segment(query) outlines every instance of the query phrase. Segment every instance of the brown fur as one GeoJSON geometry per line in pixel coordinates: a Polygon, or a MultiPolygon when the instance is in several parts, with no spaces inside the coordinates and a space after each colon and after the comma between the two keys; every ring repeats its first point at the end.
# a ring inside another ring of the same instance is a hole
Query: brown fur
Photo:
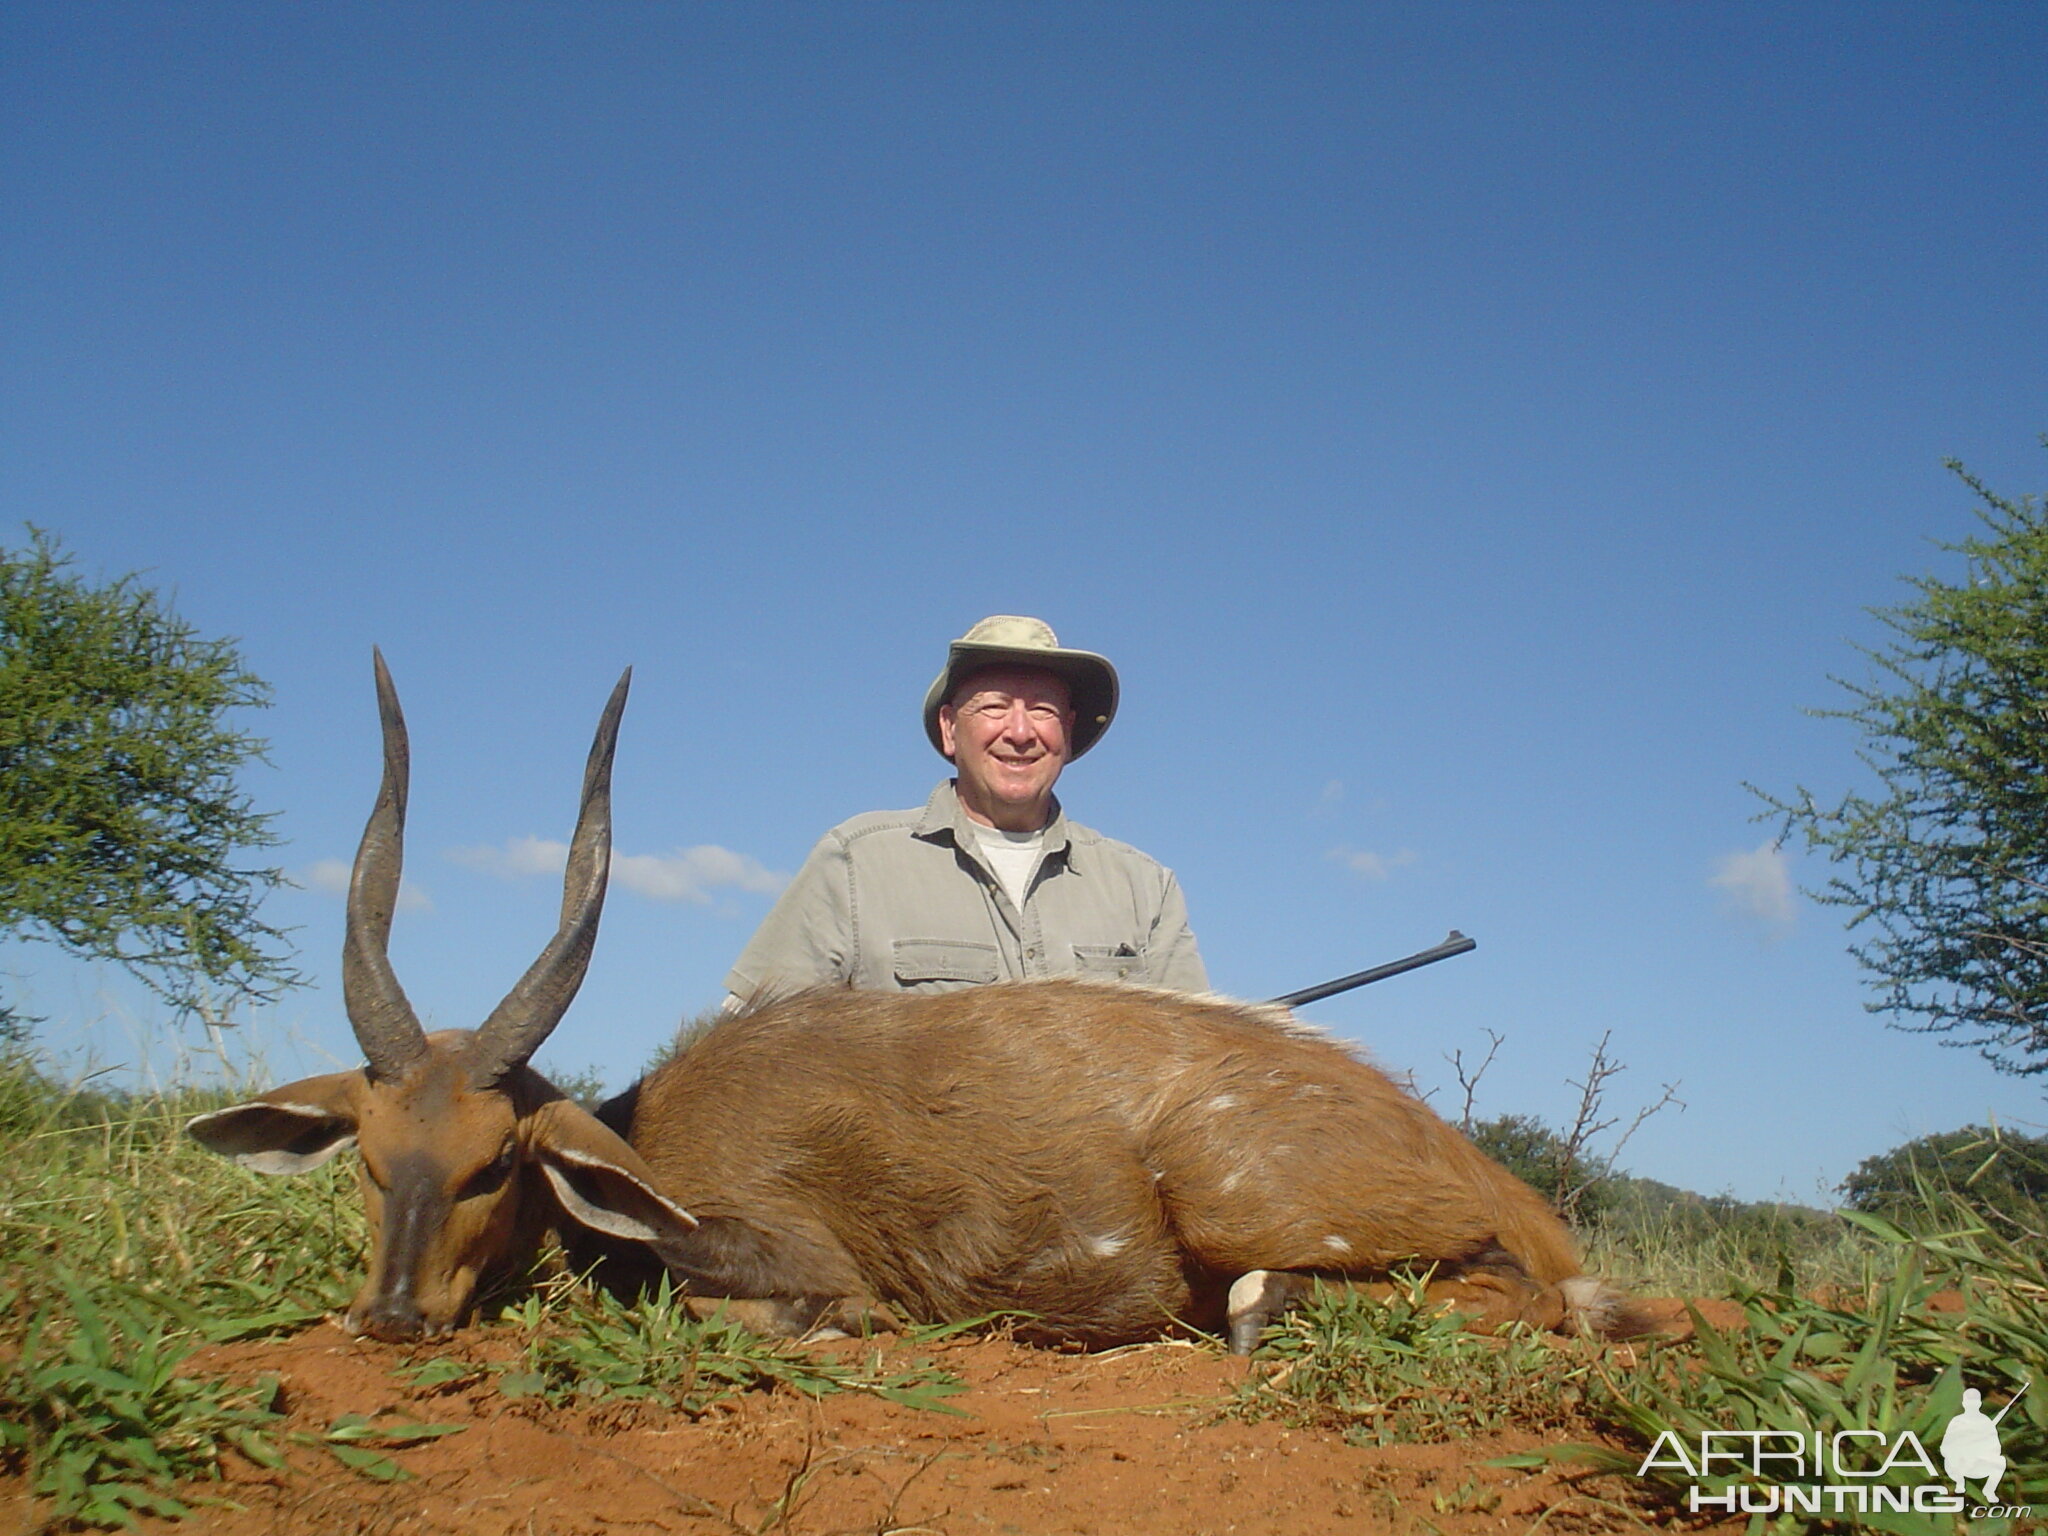
{"type": "Polygon", "coordinates": [[[1566,1228],[1534,1193],[1373,1066],[1272,1008],[1101,983],[1032,980],[931,996],[820,990],[716,1023],[593,1119],[525,1067],[489,1088],[466,1079],[468,1032],[428,1035],[428,1054],[398,1082],[355,1071],[307,1079],[192,1122],[200,1143],[272,1174],[294,1174],[357,1142],[373,1240],[368,1274],[347,1314],[352,1330],[404,1338],[454,1327],[488,1273],[528,1258],[546,1224],[558,1225],[575,1256],[645,1280],[665,1271],[699,1300],[743,1299],[745,1319],[787,1331],[895,1315],[934,1322],[1019,1312],[1027,1335],[1101,1345],[1229,1321],[1235,1349],[1317,1278],[1370,1281],[1405,1267],[1434,1271],[1429,1294],[1482,1320],[1628,1332],[1630,1317],[1606,1288],[1583,1278],[1566,1228]],[[1226,1307],[1231,1283],[1263,1271],[1255,1308],[1226,1307]]]}
{"type": "Polygon", "coordinates": [[[478,1087],[468,1078],[470,1031],[444,1031],[427,1037],[428,1050],[404,1077],[390,1082],[361,1069],[305,1079],[192,1120],[186,1130],[209,1149],[272,1175],[309,1171],[353,1143],[361,1154],[357,1175],[372,1241],[365,1278],[343,1319],[350,1331],[397,1339],[442,1332],[462,1321],[484,1281],[532,1258],[549,1227],[566,1225],[568,1211],[541,1169],[569,1170],[599,1206],[647,1229],[684,1224],[653,1190],[652,1175],[627,1144],[523,1065],[493,1087],[478,1087]]]}
{"type": "Polygon", "coordinates": [[[466,1078],[467,1032],[428,1036],[428,1053],[396,1082],[359,1071],[306,1080],[193,1121],[197,1140],[268,1173],[301,1172],[357,1141],[373,1241],[367,1276],[347,1316],[352,1329],[394,1339],[441,1331],[461,1320],[486,1275],[530,1256],[546,1224],[560,1228],[574,1255],[646,1281],[665,1271],[702,1305],[732,1298],[747,1321],[787,1332],[894,1316],[938,1322],[1014,1312],[1027,1336],[1099,1346],[1230,1322],[1233,1347],[1248,1348],[1262,1322],[1320,1279],[1368,1282],[1403,1268],[1433,1271],[1428,1294],[1484,1320],[1626,1333],[1632,1320],[1605,1288],[1582,1277],[1569,1234],[1538,1197],[1376,1068],[1278,1010],[1125,986],[1055,980],[992,986],[934,996],[818,991],[716,1022],[594,1119],[525,1067],[487,1088],[466,1078]],[[1263,1274],[1246,1306],[1227,1302],[1233,1282],[1263,1274]]]}
{"type": "Polygon", "coordinates": [[[1497,1321],[1523,1317],[1558,1326],[1572,1310],[1555,1287],[1580,1271],[1569,1235],[1539,1198],[1377,1069],[1273,1010],[1129,987],[1042,980],[923,997],[851,992],[815,992],[720,1022],[647,1078],[610,1118],[644,1157],[661,1189],[705,1225],[656,1252],[699,1293],[752,1294],[765,1279],[777,1294],[877,1300],[914,1318],[942,1320],[1011,1309],[1034,1315],[1037,1333],[1101,1344],[1155,1335],[1178,1319],[1215,1325],[1230,1282],[1252,1270],[1370,1278],[1402,1266],[1437,1267],[1437,1293],[1497,1321]]]}

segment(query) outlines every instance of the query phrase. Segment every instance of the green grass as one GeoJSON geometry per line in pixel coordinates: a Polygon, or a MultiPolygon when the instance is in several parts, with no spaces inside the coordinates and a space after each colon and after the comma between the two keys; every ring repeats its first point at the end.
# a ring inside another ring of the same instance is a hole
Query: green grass
{"type": "Polygon", "coordinates": [[[1884,1259],[1863,1232],[1837,1214],[1792,1206],[1753,1205],[1705,1200],[1638,1210],[1623,1206],[1581,1237],[1587,1269],[1634,1291],[1665,1296],[1724,1296],[1741,1287],[1773,1282],[1789,1270],[1797,1288],[1809,1291],[1863,1290],[1873,1279],[1872,1269],[1884,1259]]]}
{"type": "Polygon", "coordinates": [[[0,1061],[0,1459],[26,1474],[52,1520],[100,1526],[125,1523],[137,1511],[174,1515],[186,1508],[173,1489],[217,1475],[223,1447],[275,1460],[268,1387],[233,1386],[180,1374],[186,1359],[203,1343],[298,1327],[341,1302],[357,1259],[361,1214],[345,1170],[327,1170],[281,1189],[201,1151],[178,1133],[185,1118],[222,1101],[218,1095],[124,1097],[59,1085],[19,1059],[0,1061]]]}
{"type": "Polygon", "coordinates": [[[0,1449],[23,1462],[33,1492],[46,1501],[50,1519],[99,1526],[130,1523],[137,1512],[182,1516],[190,1508],[172,1493],[177,1485],[218,1475],[221,1451],[229,1446],[266,1465],[280,1462],[272,1435],[275,1382],[239,1387],[180,1375],[177,1369],[198,1342],[176,1334],[146,1292],[102,1281],[98,1295],[61,1270],[54,1279],[65,1301],[36,1308],[0,1373],[0,1449]]]}
{"type": "MultiPolygon", "coordinates": [[[[181,1133],[187,1118],[228,1101],[223,1092],[120,1095],[62,1086],[20,1059],[0,1059],[0,1466],[27,1476],[50,1523],[125,1525],[136,1512],[175,1516],[189,1508],[191,1486],[217,1476],[224,1449],[272,1463],[290,1445],[313,1446],[363,1477],[388,1480],[405,1475],[390,1453],[453,1428],[345,1417],[319,1435],[279,1437],[271,1386],[234,1385],[188,1374],[189,1357],[205,1343],[296,1330],[345,1305],[360,1278],[367,1235],[349,1157],[294,1178],[264,1178],[202,1150],[181,1133]]],[[[492,1373],[505,1393],[567,1404],[605,1400],[696,1413],[720,1397],[747,1390],[859,1391],[931,1409],[959,1384],[925,1365],[891,1371],[757,1338],[721,1319],[698,1321],[667,1296],[629,1307],[580,1284],[512,1285],[497,1318],[524,1335],[522,1358],[503,1370],[444,1356],[423,1368],[436,1379],[492,1373]]]]}
{"type": "Polygon", "coordinates": [[[144,1285],[166,1305],[193,1319],[229,1320],[242,1334],[293,1326],[344,1304],[360,1262],[365,1227],[351,1169],[340,1162],[296,1179],[267,1179],[205,1152],[181,1134],[187,1118],[227,1101],[219,1092],[117,1097],[64,1088],[18,1061],[0,1061],[0,1276],[16,1294],[10,1317],[0,1317],[0,1339],[17,1336],[27,1314],[53,1299],[59,1266],[76,1275],[144,1285]]]}
{"type": "MultiPolygon", "coordinates": [[[[1979,1518],[1889,1510],[1759,1515],[1748,1521],[1753,1536],[1879,1531],[1888,1536],[1992,1536],[2048,1528],[2048,1282],[2041,1238],[1986,1218],[1961,1195],[1930,1190],[1912,1231],[1879,1217],[1851,1213],[1842,1220],[1841,1251],[1827,1247],[1824,1266],[1804,1269],[1782,1250],[1776,1274],[1739,1278],[1718,1293],[1742,1304],[1743,1326],[1719,1329],[1701,1323],[1695,1340],[1606,1353],[1531,1335],[1479,1338],[1405,1295],[1383,1302],[1333,1288],[1272,1327],[1232,1411],[1336,1429],[1358,1443],[1434,1442],[1510,1429],[1556,1437],[1558,1443],[1510,1464],[1575,1463],[1623,1477],[1632,1493],[1666,1498],[1677,1514],[1693,1483],[1712,1496],[1749,1483],[1758,1502],[1773,1484],[1820,1481],[1797,1471],[1781,1477],[1730,1468],[1694,1476],[1661,1450],[1666,1434],[1694,1454],[1704,1432],[1833,1438],[1838,1431],[1878,1432],[1892,1449],[1909,1430],[1939,1467],[1939,1441],[1967,1386],[1980,1390],[1988,1413],[2018,1398],[1999,1426],[2006,1467],[2000,1504],[2033,1504],[2026,1524],[2004,1515],[1979,1518]],[[1593,1427],[1607,1432],[1609,1444],[1577,1438],[1593,1427]],[[1637,1477],[1654,1445],[1660,1465],[1637,1477]]],[[[1889,1473],[1858,1481],[1905,1489],[1931,1480],[1922,1466],[1904,1460],[1889,1473]]],[[[1693,1262],[1712,1266],[1741,1260],[1746,1233],[1733,1244],[1707,1243],[1693,1262]]]]}
{"type": "Polygon", "coordinates": [[[861,1364],[826,1358],[813,1348],[758,1336],[719,1315],[698,1319],[666,1288],[628,1304],[604,1292],[579,1286],[533,1292],[500,1314],[500,1320],[518,1328],[526,1340],[521,1357],[508,1367],[491,1366],[506,1397],[538,1396],[555,1405],[612,1401],[649,1404],[697,1417],[718,1401],[749,1391],[781,1387],[815,1397],[837,1392],[859,1392],[922,1409],[951,1412],[942,1399],[962,1389],[961,1382],[921,1361],[906,1370],[884,1371],[876,1351],[861,1364]]]}
{"type": "Polygon", "coordinates": [[[1588,1269],[1627,1288],[1657,1295],[1723,1296],[1736,1286],[1766,1283],[1788,1267],[1807,1290],[1853,1288],[1862,1284],[1873,1249],[1862,1233],[1833,1210],[1784,1201],[1745,1202],[1726,1195],[1704,1196],[1652,1180],[1616,1174],[1604,1188],[1599,1216],[1579,1231],[1588,1269]]]}
{"type": "MultiPolygon", "coordinates": [[[[1430,1442],[1516,1430],[1632,1479],[1645,1449],[1667,1430],[1695,1443],[1700,1430],[1912,1430],[1932,1449],[1965,1383],[1999,1405],[2025,1381],[2035,1383],[2003,1423],[2008,1493],[2048,1511],[2048,1240],[2021,1221],[1983,1219],[1964,1194],[1929,1189],[1904,1221],[1692,1200],[1614,1223],[1590,1244],[1598,1267],[1646,1292],[1737,1298],[1748,1325],[1630,1358],[1540,1336],[1475,1337],[1404,1295],[1383,1303],[1334,1289],[1278,1323],[1230,1412],[1320,1426],[1360,1443],[1430,1442]],[[1605,1453],[1567,1446],[1598,1427],[1609,1435],[1605,1453]],[[1935,1290],[1956,1292],[1961,1310],[1928,1311],[1935,1290]]],[[[298,1446],[371,1478],[401,1478],[403,1449],[457,1428],[346,1415],[316,1433],[285,1434],[270,1384],[229,1384],[189,1373],[193,1351],[210,1341],[295,1329],[344,1304],[360,1275],[365,1232],[348,1158],[295,1179],[266,1179],[199,1150],[180,1133],[186,1117],[222,1102],[219,1094],[116,1095],[64,1089],[21,1062],[0,1062],[0,1464],[31,1481],[46,1521],[105,1526],[198,1504],[228,1450],[262,1461],[298,1446]]],[[[826,1351],[759,1339],[719,1318],[699,1320],[665,1296],[628,1306],[567,1279],[510,1289],[494,1325],[518,1341],[517,1358],[481,1363],[451,1351],[402,1368],[417,1386],[490,1379],[513,1400],[689,1415],[740,1391],[861,1392],[941,1410],[957,1384],[922,1362],[901,1368],[862,1344],[826,1351]]],[[[1755,1521],[1757,1536],[1826,1530],[1952,1536],[1937,1520],[1755,1521]]],[[[2001,1522],[1984,1520],[1971,1536],[1999,1536],[2001,1522]]]]}
{"type": "MultiPolygon", "coordinates": [[[[1738,1289],[1746,1324],[1723,1332],[1703,1325],[1693,1346],[1659,1352],[1637,1370],[1603,1372],[1598,1399],[1610,1415],[1647,1447],[1667,1432],[1696,1447],[1703,1429],[1828,1436],[1844,1430],[1877,1431],[1892,1445],[1908,1430],[1938,1463],[1941,1431],[1958,1409],[1964,1386],[1978,1388],[1993,1411],[2033,1383],[1998,1427],[2006,1466],[2001,1501],[2034,1504],[2037,1530],[2048,1512],[2048,1402],[2048,1295],[2039,1246],[2004,1235],[1957,1196],[1932,1197],[1920,1236],[1872,1215],[1849,1218],[1872,1246],[1871,1282],[1859,1293],[1818,1297],[1787,1282],[1738,1289]],[[1959,1310],[1931,1310],[1929,1301],[1945,1291],[1959,1310]]],[[[1752,1521],[1757,1531],[1870,1530],[1901,1536],[1941,1536],[1957,1527],[1953,1516],[1882,1511],[1829,1522],[1801,1514],[1752,1521]]],[[[1655,1473],[1674,1493],[1690,1482],[1719,1493],[1739,1479],[1709,1472],[1695,1478],[1672,1467],[1655,1473]]],[[[1871,1482],[1906,1487],[1929,1480],[1922,1468],[1904,1466],[1871,1482]]],[[[1971,1520],[1969,1530],[1987,1536],[2019,1528],[2008,1518],[1971,1520]]],[[[1642,1461],[1595,1456],[1591,1460],[1634,1470],[1642,1461]]],[[[1745,1474],[1739,1480],[1769,1485],[1774,1479],[1745,1474]]]]}
{"type": "Polygon", "coordinates": [[[1323,1289],[1268,1330],[1251,1374],[1239,1391],[1233,1410],[1239,1417],[1279,1417],[1290,1423],[1334,1429],[1355,1444],[1437,1443],[1510,1429],[1556,1432],[1581,1430],[1589,1361],[1546,1335],[1523,1330],[1487,1337],[1467,1330],[1456,1317],[1424,1304],[1419,1284],[1384,1301],[1340,1287],[1323,1289]]]}

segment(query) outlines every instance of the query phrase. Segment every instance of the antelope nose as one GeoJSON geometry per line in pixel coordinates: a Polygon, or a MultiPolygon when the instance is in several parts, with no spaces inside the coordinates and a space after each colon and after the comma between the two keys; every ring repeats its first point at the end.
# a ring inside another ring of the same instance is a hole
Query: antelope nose
{"type": "Polygon", "coordinates": [[[354,1319],[359,1331],[386,1342],[398,1342],[419,1339],[426,1331],[426,1319],[420,1307],[408,1297],[380,1296],[361,1309],[354,1319]]]}

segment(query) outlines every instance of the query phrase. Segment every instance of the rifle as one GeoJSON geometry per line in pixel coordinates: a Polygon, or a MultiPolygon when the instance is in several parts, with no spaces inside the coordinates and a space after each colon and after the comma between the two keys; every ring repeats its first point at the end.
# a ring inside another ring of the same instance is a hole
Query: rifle
{"type": "Polygon", "coordinates": [[[1316,1001],[1448,958],[1476,949],[1476,941],[1453,929],[1441,944],[1401,959],[1272,999],[1273,1005],[1292,1008],[1316,1001]]]}
{"type": "Polygon", "coordinates": [[[2031,1384],[2031,1377],[2021,1387],[2019,1392],[2014,1394],[2007,1404],[2002,1407],[1996,1415],[1992,1416],[1990,1422],[1995,1427],[2019,1398],[2031,1384]]]}

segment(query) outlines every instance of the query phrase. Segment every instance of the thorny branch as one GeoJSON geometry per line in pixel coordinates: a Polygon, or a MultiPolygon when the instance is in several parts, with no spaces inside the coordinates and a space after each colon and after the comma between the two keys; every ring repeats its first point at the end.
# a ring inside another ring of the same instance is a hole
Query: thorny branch
{"type": "Polygon", "coordinates": [[[1469,1134],[1473,1127],[1473,1112],[1478,1085],[1504,1042],[1505,1037],[1488,1028],[1489,1050],[1468,1075],[1465,1067],[1462,1050],[1454,1050],[1447,1058],[1452,1065],[1461,1089],[1463,1100],[1459,1128],[1469,1134]]]}
{"type": "Polygon", "coordinates": [[[1581,1091],[1572,1123],[1562,1139],[1557,1174],[1557,1208],[1568,1220],[1576,1217],[1580,1204],[1593,1188],[1612,1177],[1619,1154],[1644,1122],[1673,1103],[1684,1109],[1675,1083],[1664,1084],[1658,1100],[1639,1109],[1625,1130],[1604,1155],[1591,1156],[1593,1140],[1619,1123],[1619,1116],[1602,1116],[1607,1082],[1627,1067],[1607,1054],[1612,1031],[1606,1031],[1596,1045],[1583,1080],[1567,1079],[1567,1084],[1581,1091]],[[1580,1177],[1580,1168],[1590,1170],[1580,1177]]]}

